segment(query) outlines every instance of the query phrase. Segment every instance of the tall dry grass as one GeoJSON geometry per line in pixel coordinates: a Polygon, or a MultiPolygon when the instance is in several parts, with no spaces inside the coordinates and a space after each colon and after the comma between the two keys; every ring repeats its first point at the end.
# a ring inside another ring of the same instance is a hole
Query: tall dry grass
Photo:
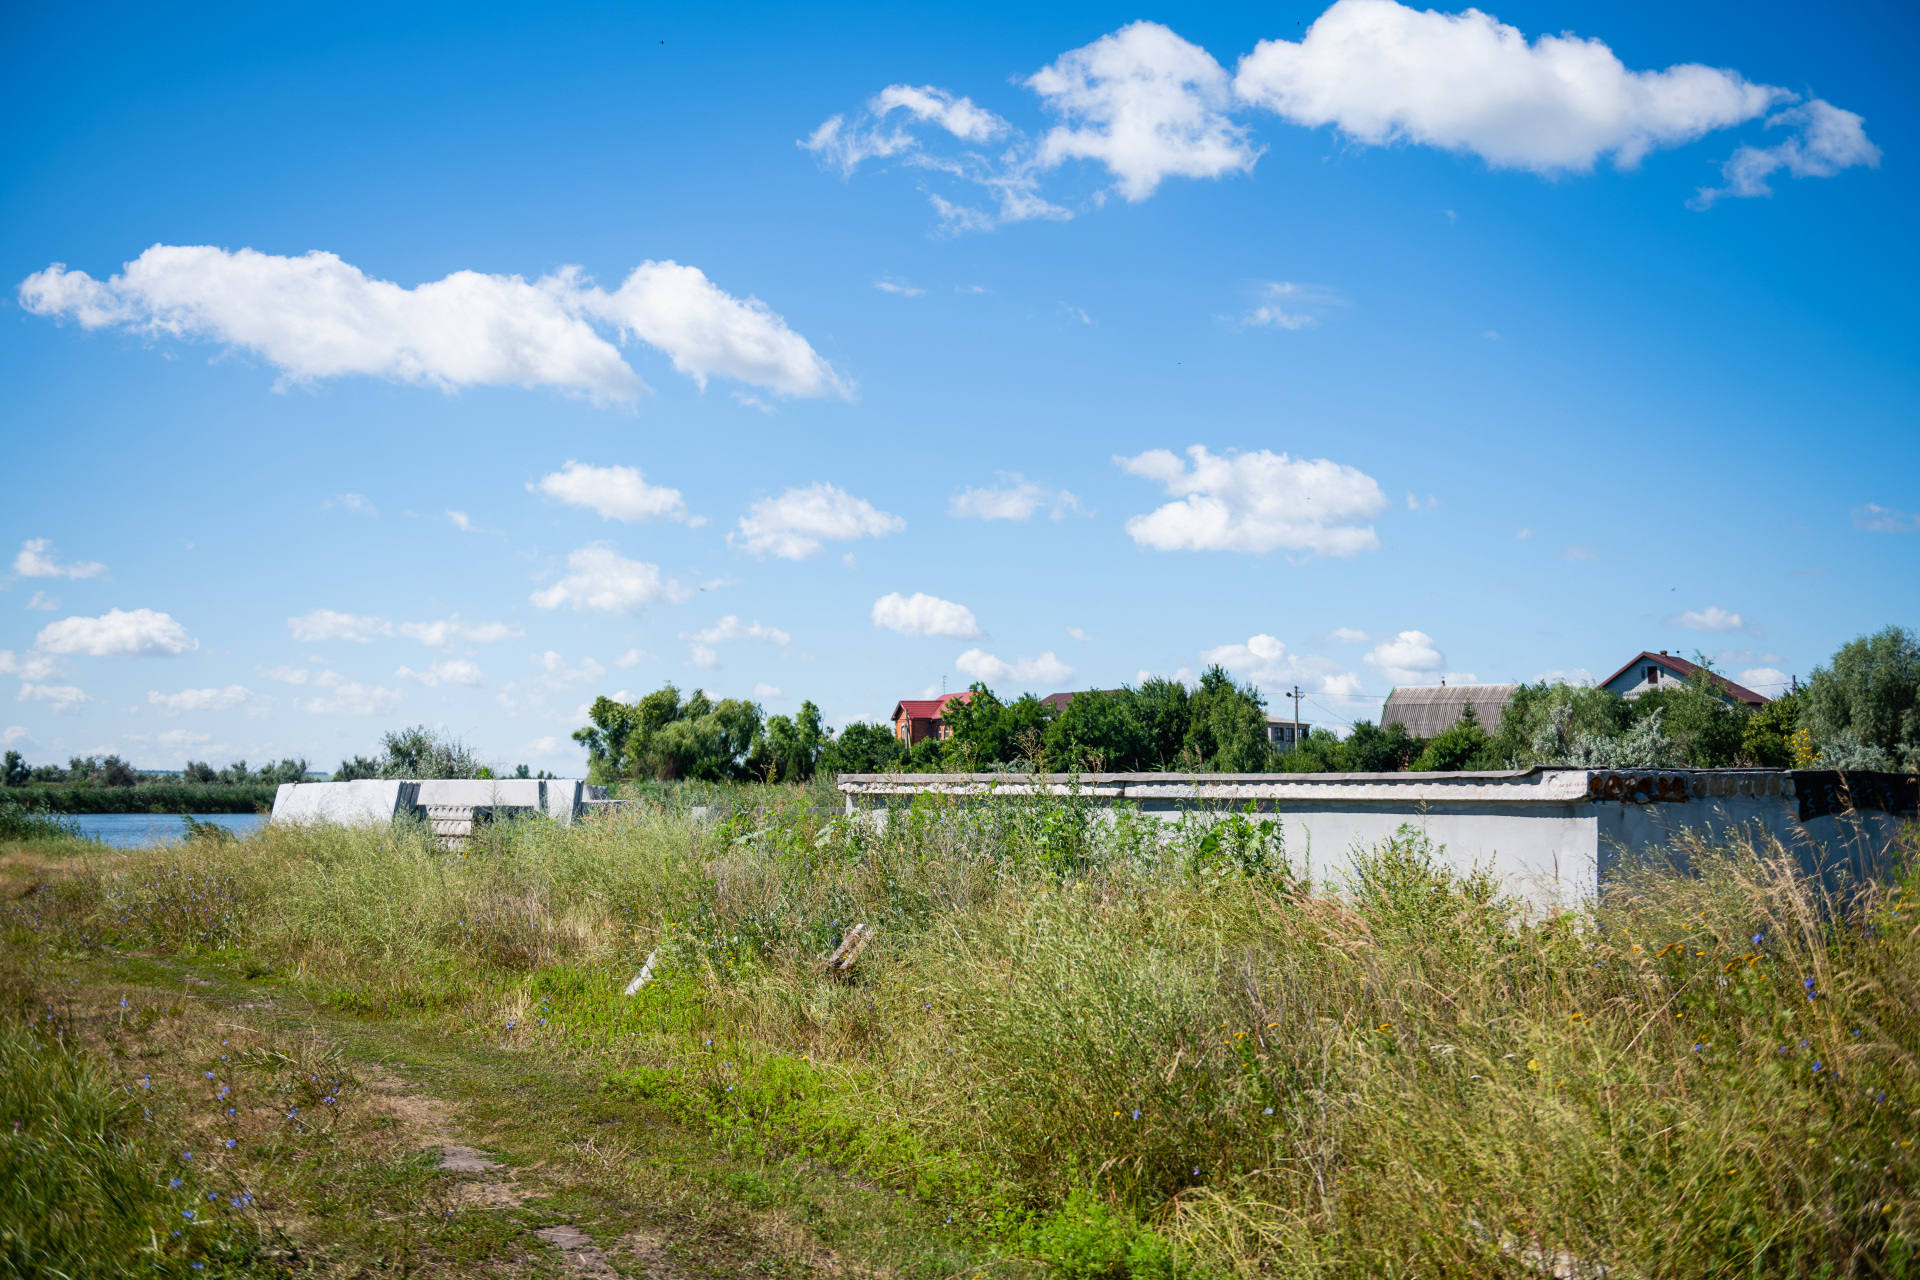
{"type": "Polygon", "coordinates": [[[793,795],[766,788],[721,823],[700,824],[670,805],[566,830],[541,823],[500,828],[453,855],[416,830],[274,829],[243,842],[145,856],[99,873],[90,929],[165,947],[220,947],[282,966],[318,991],[375,1012],[430,1012],[466,1030],[584,1060],[766,1156],[833,1160],[931,1199],[1069,1275],[1911,1275],[1915,1270],[1914,1143],[1920,1129],[1920,952],[1908,879],[1826,894],[1771,844],[1681,849],[1689,873],[1641,867],[1589,913],[1531,920],[1486,880],[1452,874],[1416,830],[1360,856],[1353,890],[1333,896],[1293,879],[1276,836],[1246,817],[1166,831],[1138,814],[1103,822],[1075,802],[915,803],[881,829],[824,816],[793,795]],[[850,982],[830,980],[818,961],[855,921],[881,928],[850,982]],[[619,992],[650,953],[659,976],[636,997],[619,992]]]}

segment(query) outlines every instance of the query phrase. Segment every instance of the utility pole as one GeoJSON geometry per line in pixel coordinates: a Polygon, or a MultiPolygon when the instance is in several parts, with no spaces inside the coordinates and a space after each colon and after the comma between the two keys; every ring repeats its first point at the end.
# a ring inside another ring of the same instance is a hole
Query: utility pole
{"type": "Polygon", "coordinates": [[[1297,749],[1300,744],[1300,704],[1301,693],[1297,683],[1289,696],[1293,701],[1293,717],[1292,748],[1297,749]]]}

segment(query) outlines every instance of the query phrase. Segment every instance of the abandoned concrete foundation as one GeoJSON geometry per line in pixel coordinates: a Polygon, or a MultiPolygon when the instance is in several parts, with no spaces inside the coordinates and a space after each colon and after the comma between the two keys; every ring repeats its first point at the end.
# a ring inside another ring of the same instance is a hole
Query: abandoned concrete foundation
{"type": "Polygon", "coordinates": [[[982,801],[995,797],[1077,796],[1100,810],[1127,806],[1170,822],[1247,809],[1279,820],[1292,869],[1316,885],[1340,886],[1350,872],[1352,853],[1378,845],[1407,825],[1426,834],[1455,870],[1489,867],[1510,891],[1541,911],[1591,905],[1627,862],[1674,852],[1676,837],[1689,832],[1715,842],[1742,835],[1773,838],[1831,886],[1883,874],[1900,827],[1915,816],[1920,783],[1913,775],[1830,771],[1533,769],[1501,772],[1356,774],[843,774],[836,780],[848,813],[884,822],[887,811],[926,795],[982,801]]]}

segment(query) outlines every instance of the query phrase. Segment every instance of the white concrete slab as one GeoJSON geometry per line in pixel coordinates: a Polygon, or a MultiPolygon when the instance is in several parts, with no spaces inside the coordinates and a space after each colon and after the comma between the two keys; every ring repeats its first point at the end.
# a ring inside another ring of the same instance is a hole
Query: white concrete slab
{"type": "Polygon", "coordinates": [[[277,788],[271,820],[276,822],[305,823],[327,822],[342,825],[375,825],[391,822],[398,814],[411,813],[417,804],[418,783],[402,780],[368,779],[336,783],[284,783],[277,788]]]}

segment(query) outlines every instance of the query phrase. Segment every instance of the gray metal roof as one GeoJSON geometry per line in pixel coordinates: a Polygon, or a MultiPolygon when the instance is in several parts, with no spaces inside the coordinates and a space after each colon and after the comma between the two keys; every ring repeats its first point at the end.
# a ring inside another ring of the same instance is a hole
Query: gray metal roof
{"type": "Polygon", "coordinates": [[[1507,684],[1452,685],[1421,687],[1399,687],[1392,690],[1382,711],[1381,724],[1401,723],[1410,735],[1429,739],[1457,724],[1464,706],[1471,702],[1482,727],[1490,733],[1497,729],[1505,708],[1519,685],[1507,684]]]}

